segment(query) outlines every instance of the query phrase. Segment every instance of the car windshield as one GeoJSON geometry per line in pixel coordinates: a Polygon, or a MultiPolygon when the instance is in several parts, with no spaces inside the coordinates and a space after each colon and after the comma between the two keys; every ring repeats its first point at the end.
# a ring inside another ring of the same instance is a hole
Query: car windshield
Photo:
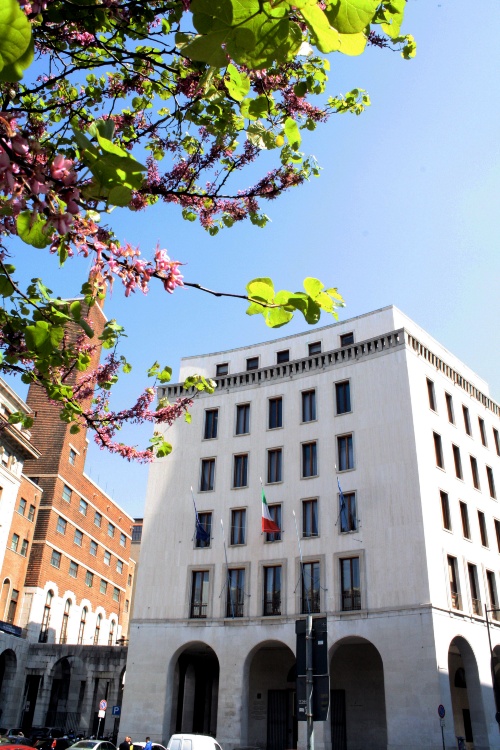
{"type": "Polygon", "coordinates": [[[72,747],[76,748],[80,748],[89,750],[93,748],[98,744],[98,740],[89,740],[85,741],[81,741],[73,745],[72,747]]]}

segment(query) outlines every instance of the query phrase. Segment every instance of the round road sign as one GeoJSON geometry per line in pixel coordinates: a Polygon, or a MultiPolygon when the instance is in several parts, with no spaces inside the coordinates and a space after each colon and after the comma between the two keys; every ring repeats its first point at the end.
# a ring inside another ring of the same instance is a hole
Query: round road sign
{"type": "Polygon", "coordinates": [[[438,714],[441,719],[443,719],[445,716],[445,709],[443,705],[441,703],[438,707],[438,714]]]}
{"type": "Polygon", "coordinates": [[[105,711],[107,707],[107,701],[105,700],[101,700],[99,704],[99,706],[100,710],[105,711]]]}

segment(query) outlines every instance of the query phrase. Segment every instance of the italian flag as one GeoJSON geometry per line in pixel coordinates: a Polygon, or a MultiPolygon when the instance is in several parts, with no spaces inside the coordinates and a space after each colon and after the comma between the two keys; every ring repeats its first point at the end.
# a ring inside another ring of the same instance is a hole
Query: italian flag
{"type": "Polygon", "coordinates": [[[273,533],[280,532],[280,528],[271,517],[264,492],[262,488],[262,532],[269,533],[273,533]]]}

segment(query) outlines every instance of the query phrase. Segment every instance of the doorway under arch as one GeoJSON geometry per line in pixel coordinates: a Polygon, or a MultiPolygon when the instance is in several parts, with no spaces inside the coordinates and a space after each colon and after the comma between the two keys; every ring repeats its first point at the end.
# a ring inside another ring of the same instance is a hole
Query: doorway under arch
{"type": "Polygon", "coordinates": [[[487,747],[489,742],[478,669],[475,655],[468,641],[461,636],[457,636],[451,641],[448,653],[448,667],[454,726],[454,732],[457,737],[463,737],[467,748],[482,746],[487,747]]]}
{"type": "Polygon", "coordinates": [[[207,644],[200,642],[187,644],[178,655],[174,670],[174,680],[172,714],[172,726],[171,733],[197,733],[216,736],[217,728],[218,697],[219,689],[219,661],[215,652],[207,644]]]}
{"type": "MultiPolygon", "coordinates": [[[[7,708],[13,693],[13,685],[17,668],[17,659],[15,653],[10,649],[5,649],[0,655],[0,722],[7,718],[6,708],[7,708]]],[[[12,717],[8,720],[13,720],[12,717]]]]}

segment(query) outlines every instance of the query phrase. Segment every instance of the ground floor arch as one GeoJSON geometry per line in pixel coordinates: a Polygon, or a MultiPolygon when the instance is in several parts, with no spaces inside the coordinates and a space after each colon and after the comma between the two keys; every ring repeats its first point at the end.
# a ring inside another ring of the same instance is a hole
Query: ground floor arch
{"type": "Polygon", "coordinates": [[[359,637],[346,637],[335,644],[330,651],[330,725],[332,750],[361,750],[368,747],[372,750],[387,750],[387,728],[383,661],[379,652],[371,642],[359,637]]]}
{"type": "Polygon", "coordinates": [[[178,652],[175,658],[174,670],[171,727],[171,733],[179,732],[209,734],[216,737],[219,685],[219,661],[216,654],[212,648],[201,642],[197,642],[189,644],[178,652]]]}
{"type": "Polygon", "coordinates": [[[12,694],[12,687],[16,676],[17,666],[17,659],[15,653],[10,649],[5,649],[0,655],[0,721],[1,723],[4,707],[9,701],[12,694]]]}
{"type": "Polygon", "coordinates": [[[448,667],[455,736],[464,738],[466,748],[472,748],[476,746],[487,746],[488,740],[488,735],[477,661],[469,642],[461,636],[457,636],[451,642],[448,653],[448,667]]]}

